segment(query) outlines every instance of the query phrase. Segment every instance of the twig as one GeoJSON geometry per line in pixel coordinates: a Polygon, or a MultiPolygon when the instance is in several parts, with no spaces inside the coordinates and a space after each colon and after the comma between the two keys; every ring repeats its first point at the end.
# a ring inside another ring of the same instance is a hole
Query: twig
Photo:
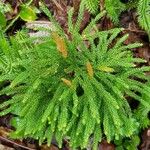
{"type": "Polygon", "coordinates": [[[13,26],[14,23],[19,19],[20,15],[19,13],[8,25],[5,29],[4,32],[5,32],[12,26],[13,26]]]}
{"type": "Polygon", "coordinates": [[[146,32],[141,30],[135,30],[127,28],[125,28],[124,31],[128,31],[140,33],[146,34],[146,32]]]}
{"type": "Polygon", "coordinates": [[[63,11],[63,9],[59,3],[55,0],[51,0],[56,6],[56,7],[62,11],[63,11]]]}
{"type": "Polygon", "coordinates": [[[23,149],[30,150],[36,150],[32,148],[30,148],[28,147],[17,143],[13,141],[2,136],[0,136],[0,141],[3,141],[9,143],[18,147],[25,148],[23,149]]]}

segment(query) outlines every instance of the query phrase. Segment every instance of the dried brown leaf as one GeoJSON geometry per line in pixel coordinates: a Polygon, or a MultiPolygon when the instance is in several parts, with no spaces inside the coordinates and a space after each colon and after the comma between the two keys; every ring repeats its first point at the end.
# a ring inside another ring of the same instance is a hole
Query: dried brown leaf
{"type": "Polygon", "coordinates": [[[99,146],[99,150],[115,150],[115,146],[113,144],[109,143],[108,144],[106,140],[105,140],[101,142],[99,146]]]}

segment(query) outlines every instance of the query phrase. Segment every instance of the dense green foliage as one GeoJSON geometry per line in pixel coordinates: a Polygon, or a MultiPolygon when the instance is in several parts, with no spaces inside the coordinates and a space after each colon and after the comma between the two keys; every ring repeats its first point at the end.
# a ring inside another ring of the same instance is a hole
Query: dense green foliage
{"type": "MultiPolygon", "coordinates": [[[[134,114],[137,119],[140,123],[140,128],[144,129],[148,127],[150,125],[150,121],[149,116],[150,118],[149,114],[150,116],[149,112],[150,114],[150,108],[147,107],[147,109],[144,105],[140,104],[137,109],[134,110],[134,114]]],[[[147,100],[145,101],[150,101],[148,96],[143,93],[142,98],[143,96],[143,99],[147,100]]],[[[149,81],[146,86],[150,86],[150,85],[149,81]]],[[[147,87],[144,87],[144,90],[147,90],[145,88],[147,87]]]]}
{"type": "MultiPolygon", "coordinates": [[[[121,0],[105,0],[104,3],[104,6],[103,6],[107,12],[108,17],[110,17],[113,22],[117,24],[119,23],[119,17],[122,11],[128,10],[132,8],[133,8],[137,9],[138,19],[140,25],[143,29],[147,31],[150,36],[150,0],[130,0],[126,3],[121,2],[121,0]]],[[[84,2],[86,7],[91,13],[95,13],[97,12],[99,7],[97,6],[101,5],[99,6],[103,5],[101,2],[102,1],[98,1],[101,3],[99,5],[97,4],[98,2],[94,0],[87,0],[84,2]]],[[[83,1],[85,0],[81,0],[83,1]]]]}
{"type": "Polygon", "coordinates": [[[82,3],[83,1],[86,7],[91,13],[95,13],[98,12],[99,6],[99,0],[93,0],[95,1],[91,0],[82,0],[82,3]]]}
{"type": "Polygon", "coordinates": [[[129,138],[120,139],[117,141],[115,141],[116,147],[115,149],[118,150],[136,150],[140,143],[140,138],[137,134],[135,135],[134,135],[129,138]]]}
{"type": "Polygon", "coordinates": [[[17,119],[16,130],[11,136],[15,138],[26,137],[33,137],[39,140],[41,144],[45,140],[50,144],[52,137],[55,137],[61,148],[63,138],[68,138],[73,149],[78,147],[87,148],[91,138],[93,140],[92,147],[97,150],[97,145],[104,137],[109,141],[114,140],[118,140],[123,137],[129,137],[135,134],[141,125],[141,121],[137,118],[135,114],[131,109],[125,95],[127,95],[138,101],[142,107],[149,110],[150,106],[149,95],[150,87],[135,79],[136,78],[148,81],[144,71],[149,71],[150,67],[136,67],[135,63],[146,62],[138,58],[134,58],[130,49],[139,47],[142,44],[136,43],[125,45],[123,43],[128,37],[128,35],[118,38],[119,35],[123,29],[116,28],[108,31],[99,31],[94,24],[102,17],[105,12],[101,13],[94,18],[81,35],[79,31],[84,9],[83,5],[81,4],[78,18],[75,25],[72,22],[73,9],[68,12],[68,24],[71,35],[71,41],[68,38],[59,26],[54,20],[49,11],[43,6],[43,10],[58,29],[55,31],[49,31],[52,37],[38,38],[31,38],[23,31],[18,33],[12,37],[5,37],[1,30],[0,37],[0,80],[1,84],[10,80],[10,85],[3,87],[0,91],[0,95],[6,94],[12,97],[0,105],[1,110],[0,115],[4,115],[10,113],[15,114],[17,119]],[[143,93],[147,98],[142,97],[143,93]]]}
{"type": "Polygon", "coordinates": [[[150,0],[139,0],[138,7],[138,16],[139,14],[138,20],[142,28],[146,30],[148,33],[150,37],[150,0]]]}
{"type": "Polygon", "coordinates": [[[119,0],[105,0],[105,5],[104,5],[108,15],[108,17],[110,17],[113,22],[118,24],[119,22],[119,17],[121,13],[122,12],[126,10],[127,9],[125,4],[123,3],[119,0]]]}

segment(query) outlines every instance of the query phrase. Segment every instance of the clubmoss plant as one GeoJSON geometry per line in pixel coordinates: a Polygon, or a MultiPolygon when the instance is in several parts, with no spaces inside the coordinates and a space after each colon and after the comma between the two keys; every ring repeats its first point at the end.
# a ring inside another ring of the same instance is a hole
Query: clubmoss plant
{"type": "Polygon", "coordinates": [[[62,140],[66,137],[69,141],[71,149],[80,148],[87,148],[92,138],[92,145],[93,149],[97,149],[98,143],[105,137],[108,142],[119,139],[121,137],[131,137],[138,129],[140,124],[131,109],[126,98],[127,95],[133,98],[146,108],[150,108],[150,101],[145,99],[140,95],[143,93],[149,98],[150,87],[135,79],[135,78],[147,80],[145,75],[145,71],[149,71],[150,67],[136,67],[135,63],[145,62],[145,60],[133,57],[131,49],[141,46],[141,44],[137,43],[126,45],[122,43],[128,38],[128,34],[120,38],[118,36],[123,29],[116,28],[106,31],[99,31],[95,23],[102,17],[105,11],[96,16],[82,33],[80,33],[80,26],[83,16],[84,6],[81,2],[79,16],[75,24],[72,21],[73,10],[68,11],[68,25],[71,36],[70,41],[63,31],[55,21],[47,8],[42,5],[42,9],[55,25],[57,29],[56,31],[50,31],[51,37],[41,38],[39,43],[33,42],[37,39],[31,38],[23,31],[19,32],[14,36],[7,38],[1,31],[0,38],[0,82],[10,81],[10,85],[3,88],[0,92],[0,94],[10,95],[12,98],[0,105],[1,110],[0,115],[11,113],[15,115],[17,119],[16,131],[13,132],[11,136],[17,138],[32,137],[38,139],[40,143],[46,141],[50,145],[52,137],[55,137],[60,147],[62,146],[62,140]]]}

